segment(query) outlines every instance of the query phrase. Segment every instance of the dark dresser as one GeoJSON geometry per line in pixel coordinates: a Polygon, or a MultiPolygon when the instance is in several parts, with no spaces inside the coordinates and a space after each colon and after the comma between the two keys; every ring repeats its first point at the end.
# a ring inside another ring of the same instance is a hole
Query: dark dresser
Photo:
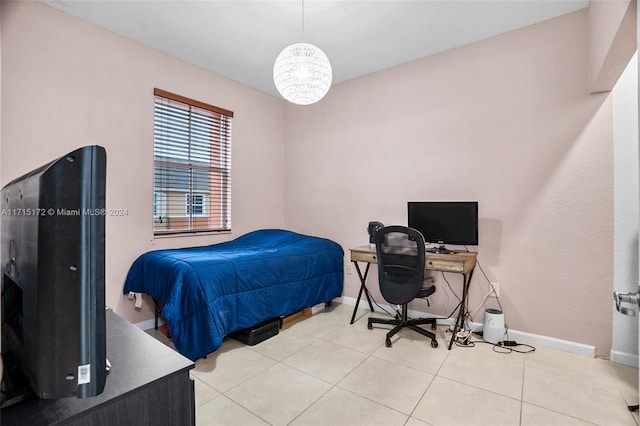
{"type": "Polygon", "coordinates": [[[32,399],[6,408],[0,411],[0,422],[2,426],[21,425],[49,425],[53,424],[76,425],[195,425],[195,394],[193,381],[189,375],[189,370],[194,367],[194,363],[166,346],[111,311],[107,309],[106,316],[107,340],[107,357],[112,367],[107,376],[104,392],[97,396],[83,399],[77,398],[68,398],[53,400],[32,399]]]}

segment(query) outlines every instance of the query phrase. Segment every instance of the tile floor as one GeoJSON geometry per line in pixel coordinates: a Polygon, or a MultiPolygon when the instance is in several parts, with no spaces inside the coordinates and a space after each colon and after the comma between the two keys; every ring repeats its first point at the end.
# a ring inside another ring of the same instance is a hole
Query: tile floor
{"type": "MultiPolygon", "coordinates": [[[[247,346],[227,338],[222,347],[205,359],[198,360],[192,373],[196,388],[196,417],[198,426],[219,425],[320,425],[324,426],[353,425],[524,425],[638,425],[638,415],[628,411],[627,404],[636,404],[638,400],[638,370],[606,361],[539,347],[532,353],[495,353],[491,345],[479,343],[472,347],[454,347],[448,352],[447,345],[450,334],[446,326],[438,326],[439,347],[434,349],[427,340],[411,331],[403,331],[394,340],[391,349],[384,346],[385,328],[366,329],[369,312],[360,309],[355,324],[349,324],[353,306],[335,304],[319,313],[297,320],[287,325],[275,336],[255,346],[247,346]]],[[[150,330],[152,335],[170,345],[165,337],[150,330]]]]}

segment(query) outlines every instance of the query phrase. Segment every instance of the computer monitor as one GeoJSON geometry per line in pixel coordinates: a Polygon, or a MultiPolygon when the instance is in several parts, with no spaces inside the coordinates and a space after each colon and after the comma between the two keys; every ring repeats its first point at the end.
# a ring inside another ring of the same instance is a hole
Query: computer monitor
{"type": "Polygon", "coordinates": [[[478,245],[478,201],[424,201],[422,202],[408,202],[408,226],[421,232],[425,238],[425,242],[439,245],[438,251],[450,251],[444,245],[478,245]]]}
{"type": "Polygon", "coordinates": [[[1,407],[6,407],[25,398],[30,392],[40,398],[88,397],[100,394],[104,389],[106,378],[105,272],[105,215],[106,151],[100,146],[87,146],[69,153],[12,181],[2,189],[0,202],[2,314],[2,351],[3,369],[1,407]]]}

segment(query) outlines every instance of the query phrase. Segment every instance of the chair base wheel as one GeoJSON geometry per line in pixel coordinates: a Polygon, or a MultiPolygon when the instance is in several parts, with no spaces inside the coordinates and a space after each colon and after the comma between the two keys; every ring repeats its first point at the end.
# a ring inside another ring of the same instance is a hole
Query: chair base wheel
{"type": "Polygon", "coordinates": [[[433,348],[437,348],[438,346],[438,342],[437,340],[433,340],[431,341],[431,345],[433,348]]]}
{"type": "Polygon", "coordinates": [[[387,347],[391,347],[392,345],[391,341],[388,338],[385,342],[385,346],[387,347]]]}

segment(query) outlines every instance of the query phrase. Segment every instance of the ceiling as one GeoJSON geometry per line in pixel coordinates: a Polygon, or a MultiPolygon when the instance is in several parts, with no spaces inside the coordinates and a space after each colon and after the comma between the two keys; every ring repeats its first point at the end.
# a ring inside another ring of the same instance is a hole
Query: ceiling
{"type": "Polygon", "coordinates": [[[273,62],[282,49],[290,44],[302,41],[317,45],[326,53],[332,63],[334,84],[453,48],[587,7],[589,0],[307,0],[195,0],[39,0],[50,6],[141,43],[269,94],[279,96],[272,80],[273,62]]]}

